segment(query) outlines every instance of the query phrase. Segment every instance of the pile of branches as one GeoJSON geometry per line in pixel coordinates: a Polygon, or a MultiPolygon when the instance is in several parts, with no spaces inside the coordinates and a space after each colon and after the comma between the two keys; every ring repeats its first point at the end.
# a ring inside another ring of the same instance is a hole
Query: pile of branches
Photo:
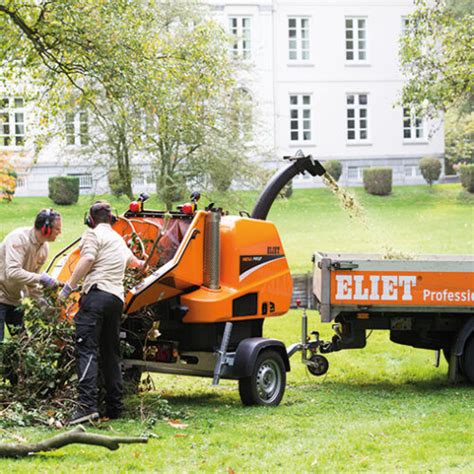
{"type": "Polygon", "coordinates": [[[76,398],[75,385],[74,326],[60,315],[65,305],[57,297],[57,292],[50,292],[39,301],[28,299],[23,300],[25,328],[13,335],[0,346],[0,427],[15,426],[22,426],[40,423],[60,423],[72,408],[76,398]]]}

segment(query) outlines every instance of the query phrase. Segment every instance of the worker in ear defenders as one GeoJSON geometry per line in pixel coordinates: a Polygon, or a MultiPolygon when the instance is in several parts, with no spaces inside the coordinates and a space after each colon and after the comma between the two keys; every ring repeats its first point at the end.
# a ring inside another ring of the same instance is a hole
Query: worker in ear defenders
{"type": "Polygon", "coordinates": [[[4,338],[4,327],[6,323],[11,334],[20,331],[23,327],[23,314],[20,307],[21,297],[29,296],[38,300],[41,296],[40,284],[44,287],[54,287],[58,284],[56,280],[45,273],[39,273],[48,256],[48,242],[53,242],[61,232],[61,215],[52,209],[42,209],[37,215],[32,228],[19,228],[9,233],[0,245],[0,343],[4,338]]]}
{"type": "Polygon", "coordinates": [[[123,310],[124,296],[124,281],[125,271],[128,266],[144,268],[145,262],[135,257],[123,239],[112,227],[116,219],[109,204],[105,201],[97,201],[91,207],[84,223],[91,228],[83,234],[80,246],[80,258],[70,278],[60,292],[60,298],[65,300],[76,288],[79,282],[83,280],[78,312],[75,316],[76,366],[78,377],[78,408],[69,421],[69,425],[91,421],[99,417],[97,380],[99,367],[98,358],[100,353],[101,365],[106,391],[105,406],[105,416],[112,419],[120,417],[123,408],[122,401],[123,392],[120,359],[120,324],[123,310]]]}

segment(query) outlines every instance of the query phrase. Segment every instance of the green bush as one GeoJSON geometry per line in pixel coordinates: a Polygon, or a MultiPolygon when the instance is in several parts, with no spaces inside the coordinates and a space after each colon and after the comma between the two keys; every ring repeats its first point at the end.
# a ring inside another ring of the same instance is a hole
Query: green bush
{"type": "Polygon", "coordinates": [[[437,158],[431,157],[425,157],[420,160],[419,165],[421,173],[426,182],[432,187],[433,182],[438,180],[440,176],[442,168],[441,162],[437,158]]]}
{"type": "Polygon", "coordinates": [[[464,188],[470,193],[474,193],[474,164],[469,164],[467,165],[461,165],[460,168],[460,173],[461,183],[464,188]]]}
{"type": "Polygon", "coordinates": [[[364,169],[363,178],[364,187],[366,191],[370,194],[383,196],[391,194],[392,188],[392,168],[368,168],[364,169]]]}
{"type": "Polygon", "coordinates": [[[331,161],[324,162],[323,165],[327,172],[332,176],[335,181],[339,180],[342,174],[342,165],[340,161],[334,160],[329,160],[331,161]]]}
{"type": "Polygon", "coordinates": [[[110,189],[111,192],[114,196],[119,197],[122,195],[126,194],[124,187],[123,182],[120,177],[119,173],[117,169],[110,169],[107,174],[108,178],[108,182],[110,189]]]}
{"type": "Polygon", "coordinates": [[[50,177],[48,181],[49,197],[55,204],[64,205],[69,205],[77,203],[79,195],[79,178],[68,176],[66,177],[50,177]]]}

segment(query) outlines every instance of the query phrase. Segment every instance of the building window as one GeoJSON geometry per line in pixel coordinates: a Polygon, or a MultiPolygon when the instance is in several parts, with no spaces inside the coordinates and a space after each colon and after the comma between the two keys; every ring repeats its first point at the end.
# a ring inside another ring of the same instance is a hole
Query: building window
{"type": "Polygon", "coordinates": [[[295,142],[308,142],[312,140],[311,123],[311,96],[304,94],[295,94],[290,96],[290,141],[295,142]]]}
{"type": "Polygon", "coordinates": [[[66,142],[68,146],[84,146],[89,144],[89,136],[88,113],[85,111],[79,111],[77,112],[70,112],[66,113],[66,122],[65,126],[66,130],[66,142]]]}
{"type": "Polygon", "coordinates": [[[25,120],[24,101],[22,98],[14,97],[0,97],[0,147],[4,147],[15,146],[20,147],[25,145],[25,120]]]}
{"type": "Polygon", "coordinates": [[[359,141],[364,141],[368,140],[368,94],[347,94],[346,98],[347,116],[347,140],[352,142],[359,141]]]}
{"type": "Polygon", "coordinates": [[[251,59],[251,17],[229,17],[230,33],[232,35],[233,39],[232,53],[234,58],[251,59]]]}
{"type": "Polygon", "coordinates": [[[350,62],[367,62],[367,19],[359,17],[349,17],[345,19],[345,29],[346,51],[346,60],[350,62]]]}
{"type": "Polygon", "coordinates": [[[293,17],[288,19],[288,28],[289,50],[289,60],[297,60],[308,61],[310,58],[310,43],[309,36],[310,32],[309,27],[309,18],[303,18],[299,17],[297,18],[293,17]]]}
{"type": "Polygon", "coordinates": [[[83,174],[78,174],[73,173],[67,175],[70,176],[79,178],[79,188],[82,189],[91,189],[93,185],[93,180],[92,175],[87,173],[83,174]]]}
{"type": "Polygon", "coordinates": [[[403,36],[408,35],[412,36],[414,33],[416,29],[417,25],[418,22],[414,19],[408,16],[402,16],[401,19],[401,35],[403,36]]]}
{"type": "Polygon", "coordinates": [[[353,181],[362,181],[363,179],[363,175],[364,169],[370,168],[367,166],[358,166],[360,167],[354,166],[349,166],[347,176],[348,176],[348,180],[353,181]]]}
{"type": "Polygon", "coordinates": [[[420,168],[416,165],[405,165],[404,168],[404,176],[407,178],[416,178],[421,176],[420,168]]]}
{"type": "Polygon", "coordinates": [[[410,108],[404,107],[403,110],[403,136],[404,140],[424,140],[424,122],[422,118],[417,116],[410,108]]]}

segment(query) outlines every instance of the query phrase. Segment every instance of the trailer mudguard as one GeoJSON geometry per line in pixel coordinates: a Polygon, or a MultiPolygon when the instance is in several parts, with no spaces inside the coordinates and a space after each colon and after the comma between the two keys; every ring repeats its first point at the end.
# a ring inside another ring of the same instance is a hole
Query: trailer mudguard
{"type": "Polygon", "coordinates": [[[466,342],[471,335],[474,334],[474,317],[471,317],[464,325],[459,332],[456,338],[454,349],[454,354],[457,356],[462,356],[466,342]]]}
{"type": "Polygon", "coordinates": [[[285,345],[279,340],[256,337],[254,338],[248,338],[241,341],[238,346],[235,354],[235,358],[233,368],[233,375],[238,378],[249,377],[252,373],[257,358],[261,351],[268,349],[273,349],[280,353],[284,362],[286,371],[290,372],[290,364],[285,345]]]}

